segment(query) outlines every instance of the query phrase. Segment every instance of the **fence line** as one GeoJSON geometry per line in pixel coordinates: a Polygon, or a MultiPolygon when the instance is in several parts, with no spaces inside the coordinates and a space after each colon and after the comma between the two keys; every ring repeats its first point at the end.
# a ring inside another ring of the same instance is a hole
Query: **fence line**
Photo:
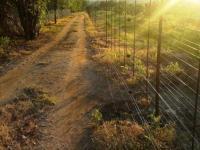
{"type": "MultiPolygon", "coordinates": [[[[151,41],[151,30],[155,25],[155,18],[152,19],[152,0],[147,0],[146,4],[147,8],[147,21],[146,50],[146,55],[142,57],[137,56],[141,49],[137,46],[137,42],[141,39],[137,39],[139,33],[137,33],[138,29],[136,25],[138,20],[137,17],[137,0],[133,1],[134,7],[133,14],[133,45],[130,47],[127,36],[131,33],[127,32],[128,26],[127,22],[129,15],[128,17],[127,10],[128,4],[126,0],[123,1],[119,0],[113,2],[119,3],[115,6],[111,4],[113,1],[106,0],[105,3],[105,36],[107,48],[112,53],[114,53],[115,58],[118,62],[117,64],[113,64],[109,67],[114,71],[116,75],[115,79],[120,81],[128,93],[130,90],[123,76],[120,72],[122,63],[124,68],[128,67],[128,71],[132,69],[132,78],[136,77],[138,72],[137,65],[137,61],[140,60],[146,65],[145,68],[146,70],[142,77],[143,78],[144,88],[143,93],[145,93],[147,97],[152,96],[155,106],[155,116],[161,116],[170,122],[170,120],[177,123],[178,130],[188,133],[184,137],[191,142],[191,148],[192,150],[200,148],[199,141],[200,134],[197,130],[198,126],[198,116],[200,112],[199,103],[200,73],[200,65],[199,44],[194,41],[183,37],[180,39],[172,38],[175,42],[179,44],[178,46],[164,40],[162,38],[165,34],[165,28],[163,28],[163,18],[164,14],[161,13],[159,19],[157,20],[158,24],[157,46],[156,55],[157,57],[155,65],[152,57],[152,46],[156,44],[151,41]],[[173,63],[178,61],[181,66],[185,70],[180,70],[180,74],[168,71],[170,68],[177,67],[173,63]],[[169,110],[170,114],[166,116],[166,108],[169,110]],[[182,58],[179,54],[182,53],[187,58],[182,58]],[[128,56],[129,51],[131,51],[131,57],[128,56]],[[120,11],[123,6],[123,15],[120,11]],[[194,71],[188,72],[185,68],[194,71]],[[194,64],[192,62],[198,63],[198,67],[194,64]],[[172,51],[166,53],[166,49],[172,51]],[[153,94],[155,94],[155,98],[153,98],[153,94]],[[116,28],[116,21],[118,22],[116,28]],[[167,44],[168,48],[165,48],[167,44]],[[198,55],[194,54],[198,52],[198,55]],[[186,81],[183,77],[186,77],[186,81]],[[118,46],[116,50],[116,45],[118,46]],[[124,24],[121,21],[123,20],[124,24]]],[[[143,123],[147,122],[143,117],[140,109],[137,105],[134,95],[129,95],[135,107],[134,109],[138,112],[138,115],[143,123]]],[[[96,16],[98,9],[95,9],[95,23],[98,28],[98,18],[96,16]]],[[[189,149],[185,144],[190,144],[182,142],[182,149],[189,149]]],[[[161,8],[163,3],[159,3],[159,7],[161,8]]],[[[155,145],[155,150],[157,146],[155,145]]]]}

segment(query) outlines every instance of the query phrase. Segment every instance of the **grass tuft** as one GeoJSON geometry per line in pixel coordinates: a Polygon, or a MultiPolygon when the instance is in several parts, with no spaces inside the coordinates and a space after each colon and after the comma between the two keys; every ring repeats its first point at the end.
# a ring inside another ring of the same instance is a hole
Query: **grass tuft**
{"type": "Polygon", "coordinates": [[[123,150],[127,149],[136,150],[143,150],[150,149],[148,150],[154,149],[154,145],[157,145],[159,149],[170,149],[172,146],[176,136],[175,128],[171,125],[167,125],[163,127],[159,127],[155,128],[151,126],[142,126],[136,123],[137,122],[125,121],[117,121],[113,120],[115,121],[109,121],[105,122],[101,125],[96,128],[92,135],[92,141],[93,149],[99,150],[102,149],[110,150],[117,149],[123,150]],[[149,134],[149,132],[150,127],[151,128],[150,132],[149,134]]]}
{"type": "Polygon", "coordinates": [[[41,136],[41,134],[39,126],[40,125],[39,121],[42,117],[44,121],[44,119],[45,115],[49,108],[51,108],[54,104],[54,102],[50,96],[46,93],[41,90],[40,90],[33,88],[25,88],[20,95],[9,103],[6,104],[2,106],[0,106],[0,148],[5,149],[32,149],[34,145],[38,143],[41,136]]]}

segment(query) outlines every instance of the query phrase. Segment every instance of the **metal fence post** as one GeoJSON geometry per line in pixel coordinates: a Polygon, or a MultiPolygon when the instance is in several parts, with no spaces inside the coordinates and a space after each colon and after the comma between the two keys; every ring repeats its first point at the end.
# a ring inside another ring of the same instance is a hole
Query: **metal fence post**
{"type": "Polygon", "coordinates": [[[56,0],[54,2],[54,21],[56,25],[57,21],[57,6],[58,8],[57,4],[58,6],[58,1],[56,0]]]}
{"type": "Polygon", "coordinates": [[[105,17],[106,21],[106,48],[108,45],[108,11],[107,13],[108,9],[108,0],[106,0],[106,19],[105,17]]]}
{"type": "Polygon", "coordinates": [[[121,46],[120,48],[121,44],[121,30],[120,32],[121,28],[121,22],[120,24],[121,20],[121,17],[120,12],[121,14],[120,9],[120,0],[118,0],[118,18],[119,16],[118,21],[118,41],[119,39],[118,44],[119,42],[118,47],[119,55],[118,53],[119,57],[119,63],[121,59],[120,55],[121,53],[121,46]]]}
{"type": "Polygon", "coordinates": [[[193,137],[192,142],[192,150],[196,149],[195,148],[195,137],[196,133],[194,132],[196,132],[197,124],[197,111],[198,107],[199,97],[200,83],[200,58],[199,60],[199,64],[198,73],[196,90],[195,105],[194,113],[193,120],[193,126],[192,133],[193,137]]]}
{"type": "Polygon", "coordinates": [[[149,57],[150,43],[150,32],[151,18],[151,0],[149,0],[149,4],[147,4],[148,6],[148,26],[147,41],[147,46],[146,61],[146,80],[147,78],[146,85],[146,94],[148,98],[148,91],[149,93],[148,89],[148,85],[149,71],[149,57]]]}
{"type": "Polygon", "coordinates": [[[136,12],[137,13],[136,9],[137,1],[135,0],[134,3],[134,35],[133,48],[133,65],[132,66],[133,76],[135,76],[135,62],[136,48],[136,14],[137,16],[136,12]]]}
{"type": "MultiPolygon", "coordinates": [[[[161,57],[161,53],[162,43],[162,39],[163,23],[163,16],[161,13],[159,20],[159,27],[158,40],[157,53],[157,57],[156,72],[156,91],[155,106],[155,116],[159,116],[160,114],[160,103],[159,105],[160,97],[160,73],[161,57]]],[[[161,1],[161,5],[162,3],[164,1],[161,1]]]]}

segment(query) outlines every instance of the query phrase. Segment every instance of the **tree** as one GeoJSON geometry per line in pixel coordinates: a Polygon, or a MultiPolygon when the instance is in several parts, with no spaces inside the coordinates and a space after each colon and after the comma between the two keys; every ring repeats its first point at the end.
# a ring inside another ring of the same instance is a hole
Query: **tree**
{"type": "MultiPolygon", "coordinates": [[[[72,10],[73,11],[77,11],[82,10],[85,3],[85,0],[0,0],[0,10],[1,8],[0,15],[0,19],[2,22],[0,25],[0,35],[3,30],[7,36],[7,29],[12,30],[18,28],[17,30],[21,29],[22,26],[23,30],[24,36],[27,40],[31,40],[37,37],[39,33],[41,21],[44,20],[47,10],[55,10],[55,24],[56,22],[56,17],[57,19],[56,12],[57,8],[62,9],[68,8],[72,10]],[[12,18],[12,25],[10,22],[10,18],[12,18]],[[9,25],[7,24],[10,23],[9,25]]],[[[13,33],[9,31],[12,35],[13,33]]],[[[20,33],[22,33],[21,30],[20,33]]]]}
{"type": "Polygon", "coordinates": [[[8,0],[0,0],[0,22],[1,20],[0,27],[0,35],[3,36],[14,36],[21,35],[23,32],[23,30],[20,24],[20,23],[17,11],[12,3],[8,0]]]}
{"type": "Polygon", "coordinates": [[[25,37],[27,40],[31,40],[35,38],[36,38],[39,33],[40,28],[39,26],[39,22],[40,16],[43,10],[46,9],[46,0],[12,0],[12,1],[16,7],[18,11],[19,16],[21,24],[23,28],[25,37]]]}
{"type": "Polygon", "coordinates": [[[58,0],[54,0],[54,19],[55,25],[57,22],[57,10],[58,4],[58,0]]]}
{"type": "Polygon", "coordinates": [[[86,0],[68,0],[68,3],[67,4],[69,9],[71,9],[71,11],[75,12],[76,11],[80,11],[84,9],[86,2],[86,0]]]}

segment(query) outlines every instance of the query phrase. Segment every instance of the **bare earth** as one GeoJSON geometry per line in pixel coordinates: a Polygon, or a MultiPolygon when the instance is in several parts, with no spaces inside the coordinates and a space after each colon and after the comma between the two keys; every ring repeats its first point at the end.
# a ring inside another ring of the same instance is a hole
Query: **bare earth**
{"type": "Polygon", "coordinates": [[[80,13],[75,15],[71,20],[55,38],[54,41],[43,46],[26,59],[20,64],[0,78],[0,98],[2,103],[16,96],[19,91],[25,87],[35,87],[44,89],[57,99],[57,103],[55,107],[48,115],[48,123],[43,128],[45,135],[36,149],[84,149],[85,144],[83,139],[89,122],[88,114],[95,106],[108,99],[107,92],[107,85],[104,78],[98,75],[95,70],[98,66],[90,59],[91,55],[91,51],[88,47],[87,36],[85,32],[84,15],[80,13]]]}

